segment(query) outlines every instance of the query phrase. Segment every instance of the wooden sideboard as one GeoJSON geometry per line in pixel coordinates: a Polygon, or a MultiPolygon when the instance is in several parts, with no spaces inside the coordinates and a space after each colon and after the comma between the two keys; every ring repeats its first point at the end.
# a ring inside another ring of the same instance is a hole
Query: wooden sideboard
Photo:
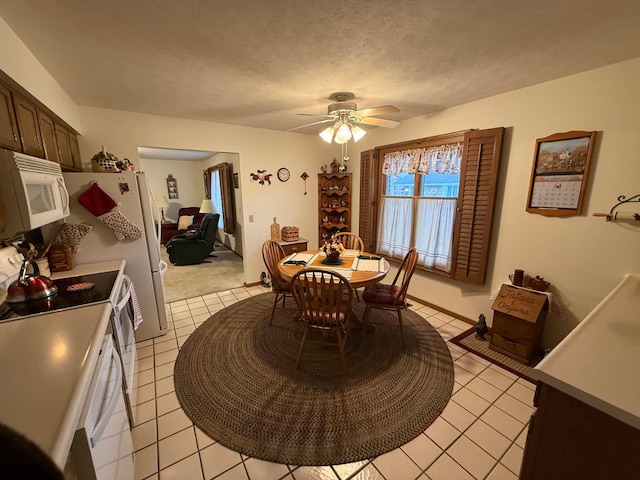
{"type": "Polygon", "coordinates": [[[301,252],[308,250],[308,240],[303,238],[299,238],[299,239],[295,241],[285,242],[287,241],[278,240],[277,242],[284,250],[286,255],[290,255],[294,253],[301,252]]]}

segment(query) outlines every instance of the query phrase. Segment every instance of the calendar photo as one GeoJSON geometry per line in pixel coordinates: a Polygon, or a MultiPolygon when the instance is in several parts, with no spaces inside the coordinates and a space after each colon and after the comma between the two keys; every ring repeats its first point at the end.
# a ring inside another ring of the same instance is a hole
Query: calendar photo
{"type": "Polygon", "coordinates": [[[595,136],[595,132],[574,132],[560,133],[536,140],[536,146],[527,206],[527,212],[550,216],[580,215],[595,136]]]}

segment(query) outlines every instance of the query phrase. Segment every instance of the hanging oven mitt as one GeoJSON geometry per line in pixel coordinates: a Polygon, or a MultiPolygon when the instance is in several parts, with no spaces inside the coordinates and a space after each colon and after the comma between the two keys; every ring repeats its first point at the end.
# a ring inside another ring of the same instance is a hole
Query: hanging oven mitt
{"type": "Polygon", "coordinates": [[[98,220],[110,228],[118,241],[131,240],[135,240],[141,238],[142,234],[142,230],[136,225],[132,223],[119,211],[115,211],[106,213],[97,217],[98,220]]]}

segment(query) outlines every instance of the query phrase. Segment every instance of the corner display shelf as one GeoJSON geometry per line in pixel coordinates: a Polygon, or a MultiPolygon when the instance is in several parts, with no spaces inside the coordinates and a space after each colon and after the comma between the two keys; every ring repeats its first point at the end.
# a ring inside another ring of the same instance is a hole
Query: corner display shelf
{"type": "Polygon", "coordinates": [[[318,209],[319,215],[318,219],[319,227],[319,247],[334,233],[350,231],[351,225],[351,198],[352,190],[350,173],[324,173],[318,175],[318,209]]]}

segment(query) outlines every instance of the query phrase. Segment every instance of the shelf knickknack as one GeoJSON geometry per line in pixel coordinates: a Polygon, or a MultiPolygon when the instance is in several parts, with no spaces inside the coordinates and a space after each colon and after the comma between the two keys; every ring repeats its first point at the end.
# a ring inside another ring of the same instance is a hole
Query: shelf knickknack
{"type": "Polygon", "coordinates": [[[177,181],[173,176],[172,174],[168,174],[168,176],[166,180],[167,182],[168,198],[171,199],[178,199],[177,181]]]}
{"type": "Polygon", "coordinates": [[[581,214],[595,138],[596,131],[571,131],[537,139],[527,201],[526,212],[549,216],[568,216],[581,214]]]}

